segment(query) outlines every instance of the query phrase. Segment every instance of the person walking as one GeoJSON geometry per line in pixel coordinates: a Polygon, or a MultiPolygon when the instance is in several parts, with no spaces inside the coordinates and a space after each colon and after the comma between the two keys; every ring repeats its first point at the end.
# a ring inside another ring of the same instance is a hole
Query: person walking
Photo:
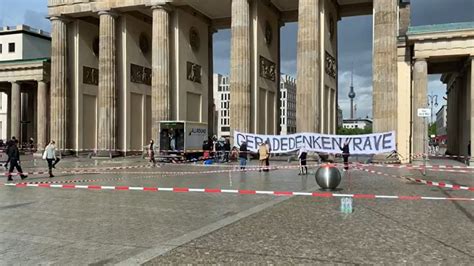
{"type": "Polygon", "coordinates": [[[8,166],[10,161],[9,153],[10,153],[9,149],[14,145],[12,144],[17,144],[18,142],[15,136],[12,136],[12,138],[6,142],[6,147],[5,152],[7,155],[7,160],[4,165],[6,170],[8,170],[8,166]]]}
{"type": "Polygon", "coordinates": [[[299,168],[300,170],[298,175],[306,175],[308,174],[307,167],[307,151],[305,146],[304,146],[299,149],[298,158],[300,167],[299,168]]]}
{"type": "Polygon", "coordinates": [[[55,142],[53,139],[46,147],[42,158],[46,160],[48,164],[49,176],[50,178],[54,177],[52,170],[60,160],[56,155],[56,149],[55,142]]]}
{"type": "Polygon", "coordinates": [[[264,144],[266,143],[260,143],[260,146],[258,151],[259,153],[260,168],[259,171],[265,170],[266,168],[266,160],[268,159],[269,153],[266,145],[264,144]]]}
{"type": "Polygon", "coordinates": [[[152,140],[151,138],[148,150],[149,158],[150,156],[149,162],[153,163],[153,167],[157,166],[156,165],[155,154],[155,147],[156,149],[154,142],[153,138],[152,140]]]}
{"type": "Polygon", "coordinates": [[[8,181],[13,181],[12,177],[12,173],[15,168],[16,168],[18,173],[19,173],[22,180],[26,178],[27,178],[27,176],[23,174],[23,172],[20,163],[20,155],[18,147],[16,142],[13,142],[8,151],[9,162],[10,164],[8,175],[8,181]]]}
{"type": "Polygon", "coordinates": [[[349,140],[346,140],[343,146],[344,147],[339,147],[341,150],[342,151],[342,155],[344,163],[344,171],[347,171],[349,168],[349,158],[350,154],[349,145],[349,140]]]}
{"type": "Polygon", "coordinates": [[[239,155],[240,167],[241,170],[245,170],[247,162],[248,151],[247,144],[248,143],[244,142],[240,145],[239,155]]]}

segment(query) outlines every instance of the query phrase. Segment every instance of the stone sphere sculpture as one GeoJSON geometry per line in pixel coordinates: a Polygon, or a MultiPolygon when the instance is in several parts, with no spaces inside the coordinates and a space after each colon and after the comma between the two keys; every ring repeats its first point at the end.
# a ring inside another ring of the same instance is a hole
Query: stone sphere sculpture
{"type": "Polygon", "coordinates": [[[315,175],[315,178],[318,185],[324,190],[333,190],[337,188],[341,181],[341,175],[339,171],[336,167],[336,166],[329,164],[325,164],[327,165],[322,165],[317,171],[315,175]]]}

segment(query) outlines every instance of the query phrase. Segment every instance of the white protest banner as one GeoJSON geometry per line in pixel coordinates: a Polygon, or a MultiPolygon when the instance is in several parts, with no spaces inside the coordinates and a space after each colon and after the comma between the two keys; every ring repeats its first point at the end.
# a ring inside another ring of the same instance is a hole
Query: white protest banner
{"type": "Polygon", "coordinates": [[[331,135],[312,133],[300,133],[288,135],[264,135],[245,133],[234,131],[234,137],[235,145],[240,146],[243,142],[247,142],[248,150],[255,152],[258,150],[259,144],[268,141],[271,148],[271,153],[286,153],[298,150],[303,146],[309,151],[336,154],[341,153],[341,148],[347,140],[349,145],[350,154],[374,154],[391,152],[396,150],[395,138],[395,132],[376,133],[361,135],[331,135]]]}

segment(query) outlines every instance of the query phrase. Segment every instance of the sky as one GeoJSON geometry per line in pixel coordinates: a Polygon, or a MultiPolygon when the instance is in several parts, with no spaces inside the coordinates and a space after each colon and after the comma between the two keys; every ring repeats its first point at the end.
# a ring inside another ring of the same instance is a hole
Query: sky
{"type": "MultiPolygon", "coordinates": [[[[344,117],[349,116],[349,100],[347,96],[349,89],[352,65],[354,70],[354,86],[356,94],[357,117],[372,117],[372,16],[361,16],[344,18],[338,22],[338,44],[339,104],[343,111],[344,117]]],[[[474,21],[474,0],[411,0],[411,26],[445,23],[474,21]]],[[[26,24],[43,30],[50,31],[50,24],[46,18],[47,10],[47,0],[0,0],[0,26],[26,24]]],[[[296,77],[296,63],[297,23],[287,23],[281,30],[281,72],[296,77]]],[[[230,65],[230,30],[221,30],[214,35],[214,69],[223,74],[228,74],[230,65]]],[[[439,105],[444,104],[445,86],[439,81],[440,75],[430,75],[428,88],[429,94],[437,95],[439,105]]]]}

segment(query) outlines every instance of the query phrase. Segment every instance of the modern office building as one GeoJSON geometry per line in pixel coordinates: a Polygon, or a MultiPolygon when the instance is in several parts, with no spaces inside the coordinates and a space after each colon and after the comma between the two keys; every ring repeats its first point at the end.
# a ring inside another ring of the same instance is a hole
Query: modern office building
{"type": "Polygon", "coordinates": [[[230,89],[229,77],[219,74],[213,74],[214,94],[214,103],[217,115],[217,130],[216,130],[218,138],[225,137],[230,137],[231,134],[230,129],[230,113],[229,109],[230,105],[230,89]]]}
{"type": "Polygon", "coordinates": [[[284,74],[280,78],[280,130],[280,134],[284,135],[296,133],[296,90],[297,88],[296,79],[288,75],[284,74]]]}

